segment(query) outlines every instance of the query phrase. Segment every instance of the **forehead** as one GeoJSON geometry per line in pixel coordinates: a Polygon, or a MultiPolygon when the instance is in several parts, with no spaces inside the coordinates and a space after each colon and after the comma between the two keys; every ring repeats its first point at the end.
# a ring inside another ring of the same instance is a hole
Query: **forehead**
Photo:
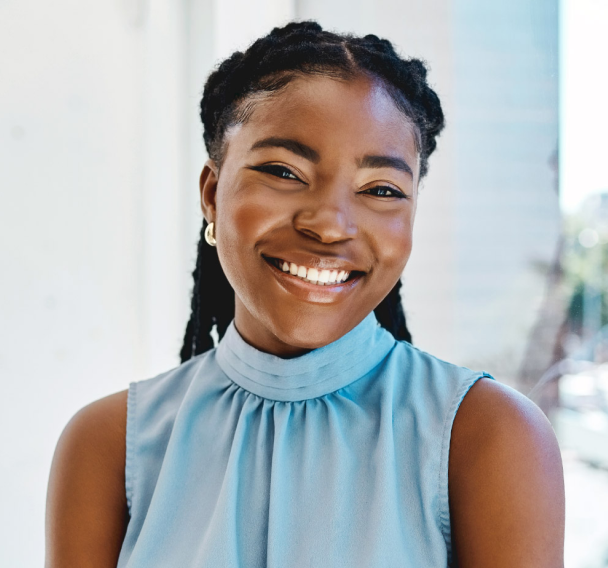
{"type": "Polygon", "coordinates": [[[235,143],[240,146],[268,136],[292,137],[313,147],[323,156],[350,153],[357,155],[372,154],[386,154],[401,155],[409,159],[413,166],[417,159],[415,128],[411,122],[397,106],[380,81],[361,76],[348,80],[343,80],[320,76],[303,76],[293,80],[281,91],[262,97],[253,103],[253,110],[246,122],[229,129],[226,138],[229,147],[235,143]]]}

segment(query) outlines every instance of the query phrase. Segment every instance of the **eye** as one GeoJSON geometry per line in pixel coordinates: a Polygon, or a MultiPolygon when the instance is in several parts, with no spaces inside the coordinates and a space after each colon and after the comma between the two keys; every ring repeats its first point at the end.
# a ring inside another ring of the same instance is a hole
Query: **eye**
{"type": "Polygon", "coordinates": [[[264,173],[266,173],[279,178],[287,180],[302,181],[289,169],[287,167],[276,164],[266,164],[268,165],[255,166],[251,166],[250,169],[264,173]]]}
{"type": "Polygon", "coordinates": [[[395,188],[388,186],[376,186],[362,191],[359,193],[371,195],[379,197],[396,198],[405,198],[409,197],[399,190],[395,188]]]}

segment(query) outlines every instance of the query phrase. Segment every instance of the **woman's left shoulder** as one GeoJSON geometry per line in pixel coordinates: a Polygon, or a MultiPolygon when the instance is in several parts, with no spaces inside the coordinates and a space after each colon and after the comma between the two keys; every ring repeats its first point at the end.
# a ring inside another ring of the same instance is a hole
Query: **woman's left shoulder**
{"type": "Polygon", "coordinates": [[[559,453],[555,436],[549,421],[537,405],[528,398],[514,389],[488,377],[481,377],[472,386],[464,398],[454,421],[452,436],[452,451],[458,451],[461,438],[475,438],[478,443],[489,442],[491,438],[509,445],[525,443],[532,446],[538,444],[547,449],[552,448],[559,453]]]}
{"type": "Polygon", "coordinates": [[[452,536],[459,563],[463,566],[510,566],[559,567],[563,565],[564,495],[561,455],[553,429],[542,411],[530,400],[513,389],[490,379],[482,378],[475,383],[464,398],[454,420],[450,442],[449,463],[449,490],[452,536]]]}

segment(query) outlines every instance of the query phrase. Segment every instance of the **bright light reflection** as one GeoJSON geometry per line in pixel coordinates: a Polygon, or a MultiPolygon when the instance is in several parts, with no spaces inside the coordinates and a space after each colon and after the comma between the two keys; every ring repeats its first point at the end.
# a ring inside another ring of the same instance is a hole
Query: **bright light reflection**
{"type": "Polygon", "coordinates": [[[573,213],[587,196],[600,191],[608,191],[608,169],[606,165],[608,150],[608,76],[606,70],[606,55],[608,51],[608,0],[561,0],[560,30],[560,201],[563,212],[573,213]]]}

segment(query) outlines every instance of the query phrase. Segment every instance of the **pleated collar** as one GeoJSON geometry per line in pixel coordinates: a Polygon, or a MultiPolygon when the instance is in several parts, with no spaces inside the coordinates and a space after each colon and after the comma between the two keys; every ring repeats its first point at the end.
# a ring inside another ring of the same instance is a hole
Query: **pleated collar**
{"type": "Polygon", "coordinates": [[[340,389],[370,372],[384,359],[395,343],[393,336],[378,324],[375,314],[371,312],[365,319],[349,332],[334,342],[295,358],[285,359],[258,350],[247,343],[237,331],[233,320],[217,348],[216,354],[218,363],[226,375],[235,383],[253,394],[276,401],[299,401],[323,396],[340,389]]]}

